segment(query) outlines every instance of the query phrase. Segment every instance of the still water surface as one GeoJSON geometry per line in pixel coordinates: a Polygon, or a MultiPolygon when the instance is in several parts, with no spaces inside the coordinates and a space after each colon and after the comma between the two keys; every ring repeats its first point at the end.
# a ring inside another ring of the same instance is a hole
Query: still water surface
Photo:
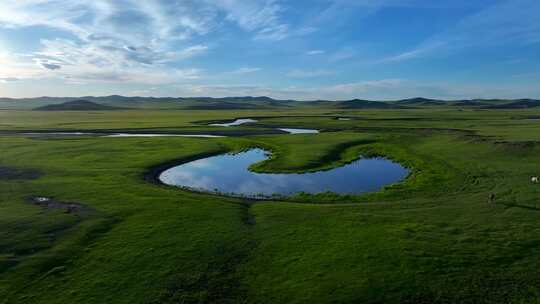
{"type": "Polygon", "coordinates": [[[227,123],[218,123],[210,124],[210,126],[218,126],[225,127],[236,126],[248,123],[252,123],[257,122],[257,120],[251,119],[247,118],[249,119],[237,119],[231,122],[227,123]]]}
{"type": "Polygon", "coordinates": [[[194,161],[168,169],[160,174],[159,179],[165,184],[205,191],[216,191],[236,195],[255,196],[260,195],[269,196],[273,194],[289,195],[300,192],[317,193],[328,191],[345,194],[357,194],[380,190],[383,186],[402,181],[410,172],[399,164],[384,158],[374,158],[360,159],[344,166],[325,171],[309,173],[279,174],[257,173],[249,171],[248,167],[253,164],[268,159],[268,153],[260,149],[253,149],[246,152],[234,154],[225,154],[206,158],[194,161]]]}
{"type": "Polygon", "coordinates": [[[319,131],[315,129],[308,129],[290,128],[281,128],[278,130],[284,131],[290,134],[314,134],[319,133],[319,131]]]}

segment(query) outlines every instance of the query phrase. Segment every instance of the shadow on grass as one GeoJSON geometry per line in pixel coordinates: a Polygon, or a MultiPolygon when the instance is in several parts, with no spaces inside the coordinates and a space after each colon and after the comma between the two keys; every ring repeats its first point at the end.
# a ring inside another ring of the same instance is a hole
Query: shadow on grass
{"type": "Polygon", "coordinates": [[[540,211],[540,207],[535,206],[531,206],[522,204],[512,203],[497,203],[504,206],[507,208],[518,208],[535,211],[540,211]]]}

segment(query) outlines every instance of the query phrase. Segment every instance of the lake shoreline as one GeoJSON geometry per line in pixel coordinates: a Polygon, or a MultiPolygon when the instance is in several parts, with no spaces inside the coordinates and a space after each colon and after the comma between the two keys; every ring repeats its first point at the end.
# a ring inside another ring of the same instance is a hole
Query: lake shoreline
{"type": "Polygon", "coordinates": [[[280,198],[284,199],[304,194],[315,195],[328,192],[341,196],[355,195],[360,196],[367,193],[378,192],[390,185],[400,183],[409,176],[410,170],[399,163],[387,158],[379,156],[373,157],[364,157],[360,155],[353,160],[349,162],[320,170],[315,170],[280,173],[281,172],[260,172],[251,168],[271,159],[272,152],[263,148],[256,147],[233,153],[224,153],[216,155],[194,157],[172,164],[162,165],[154,172],[153,179],[162,184],[183,189],[187,189],[197,192],[219,194],[223,196],[249,198],[280,198]]]}

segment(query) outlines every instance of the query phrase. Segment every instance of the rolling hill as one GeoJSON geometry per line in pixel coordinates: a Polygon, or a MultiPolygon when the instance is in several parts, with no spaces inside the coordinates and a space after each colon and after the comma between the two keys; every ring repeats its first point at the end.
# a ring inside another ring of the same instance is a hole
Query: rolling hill
{"type": "Polygon", "coordinates": [[[540,100],[528,99],[520,99],[513,102],[500,104],[485,106],[484,109],[523,109],[540,107],[540,100]]]}
{"type": "Polygon", "coordinates": [[[39,107],[34,109],[36,111],[102,111],[115,110],[126,109],[124,108],[116,107],[100,104],[85,100],[75,100],[57,104],[52,104],[39,107]]]}
{"type": "Polygon", "coordinates": [[[263,109],[269,107],[262,105],[247,103],[232,102],[224,101],[211,101],[207,102],[200,102],[189,105],[185,107],[185,109],[196,110],[231,110],[252,109],[263,109]]]}
{"type": "Polygon", "coordinates": [[[400,109],[446,107],[473,107],[487,109],[523,109],[540,107],[540,100],[530,99],[468,99],[444,100],[419,97],[389,101],[381,101],[360,99],[344,100],[285,100],[262,96],[218,97],[153,97],[131,96],[111,95],[109,96],[58,97],[12,98],[0,98],[0,109],[16,110],[69,111],[97,110],[132,109],[163,109],[226,110],[259,109],[302,107],[313,107],[343,109],[400,109]]]}
{"type": "Polygon", "coordinates": [[[337,103],[335,106],[342,109],[405,109],[410,107],[406,107],[386,102],[374,101],[366,100],[354,99],[352,100],[342,101],[337,103]]]}
{"type": "Polygon", "coordinates": [[[434,106],[445,105],[446,103],[445,101],[426,98],[420,97],[416,97],[414,98],[398,100],[392,103],[394,103],[399,105],[412,106],[434,106]]]}

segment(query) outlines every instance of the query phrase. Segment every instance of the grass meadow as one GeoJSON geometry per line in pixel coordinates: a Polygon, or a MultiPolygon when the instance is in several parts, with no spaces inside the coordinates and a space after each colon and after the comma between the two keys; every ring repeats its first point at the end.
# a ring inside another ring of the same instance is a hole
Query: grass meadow
{"type": "Polygon", "coordinates": [[[0,176],[0,303],[505,303],[536,303],[540,297],[540,185],[531,183],[531,176],[540,176],[540,120],[527,117],[540,114],[538,110],[483,110],[444,108],[397,110],[290,109],[282,110],[209,111],[201,110],[145,110],[75,113],[0,110],[0,167],[21,173],[0,176]],[[258,172],[305,172],[336,167],[364,155],[384,155],[410,168],[412,174],[402,183],[389,186],[379,192],[356,196],[327,193],[261,201],[194,192],[152,183],[143,177],[158,165],[249,148],[262,147],[273,152],[271,159],[251,166],[258,172]],[[215,134],[229,135],[222,138],[108,138],[92,136],[30,136],[22,133],[47,130],[140,131],[215,134]],[[86,206],[85,213],[39,207],[28,201],[35,196],[51,197],[62,202],[74,202],[86,206]],[[205,122],[238,118],[253,117],[259,122],[230,128],[210,127],[205,122]],[[278,126],[321,129],[321,134],[288,135],[274,132],[278,126]],[[37,177],[22,173],[39,172],[37,177]],[[352,120],[336,120],[346,116],[352,120]]]}

